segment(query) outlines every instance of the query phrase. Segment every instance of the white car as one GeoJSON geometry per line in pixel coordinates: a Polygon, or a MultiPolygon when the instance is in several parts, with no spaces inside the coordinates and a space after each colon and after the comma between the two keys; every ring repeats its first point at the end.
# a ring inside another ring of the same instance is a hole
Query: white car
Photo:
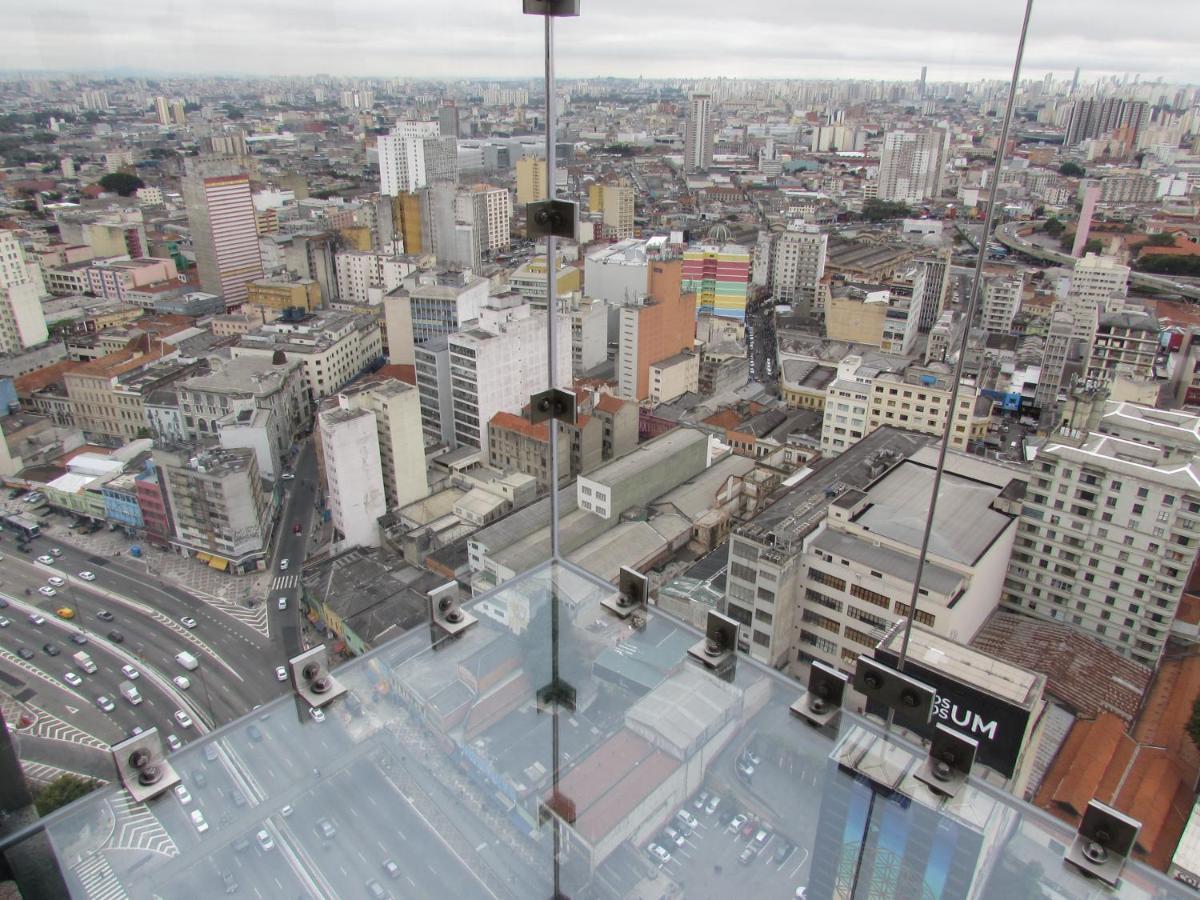
{"type": "Polygon", "coordinates": [[[71,671],[67,671],[64,676],[64,681],[69,685],[73,687],[80,687],[83,683],[83,679],[77,674],[71,671]]]}
{"type": "Polygon", "coordinates": [[[260,847],[263,851],[268,851],[274,848],[275,844],[269,832],[265,829],[260,829],[256,835],[256,839],[260,847]]]}
{"type": "Polygon", "coordinates": [[[96,576],[93,572],[84,570],[78,573],[78,577],[86,581],[91,582],[96,580],[96,576]]]}
{"type": "Polygon", "coordinates": [[[279,571],[287,571],[289,567],[290,562],[288,558],[284,558],[280,560],[279,567],[279,571]]]}
{"type": "Polygon", "coordinates": [[[7,628],[12,623],[7,617],[0,616],[0,628],[7,628]]]}
{"type": "Polygon", "coordinates": [[[190,688],[190,680],[185,676],[180,675],[173,677],[172,681],[175,685],[182,690],[186,690],[190,688]]]}
{"type": "Polygon", "coordinates": [[[181,749],[184,743],[174,734],[168,734],[166,738],[168,745],[172,751],[177,751],[181,749]]]}
{"type": "Polygon", "coordinates": [[[37,557],[37,562],[41,563],[45,565],[54,565],[54,558],[48,555],[42,555],[37,557]]]}
{"type": "Polygon", "coordinates": [[[193,810],[190,815],[191,820],[196,829],[199,833],[203,833],[208,830],[208,825],[204,818],[203,813],[199,810],[193,810]]]}
{"type": "Polygon", "coordinates": [[[62,553],[62,549],[54,547],[49,550],[51,555],[56,558],[61,557],[62,553]]]}
{"type": "Polygon", "coordinates": [[[115,708],[114,702],[106,696],[102,695],[96,698],[96,704],[101,710],[107,713],[113,712],[115,708]]]}
{"type": "Polygon", "coordinates": [[[655,843],[650,843],[647,848],[648,852],[652,858],[661,863],[665,864],[671,860],[671,855],[666,849],[655,843]]]}
{"type": "Polygon", "coordinates": [[[310,715],[314,721],[320,723],[325,721],[326,717],[323,711],[317,707],[310,707],[310,715]]]}
{"type": "Polygon", "coordinates": [[[121,671],[125,676],[127,678],[134,681],[140,677],[140,672],[131,665],[126,665],[122,666],[121,671]]]}
{"type": "Polygon", "coordinates": [[[183,727],[191,727],[194,723],[190,716],[184,710],[177,710],[174,714],[175,720],[183,727]]]}
{"type": "Polygon", "coordinates": [[[31,623],[37,626],[41,626],[45,624],[45,618],[36,613],[32,613],[27,617],[31,623]]]}
{"type": "Polygon", "coordinates": [[[38,588],[39,593],[45,596],[50,597],[56,596],[56,592],[54,588],[49,586],[42,586],[38,588]]]}
{"type": "Polygon", "coordinates": [[[185,616],[180,619],[181,624],[190,629],[196,628],[197,624],[196,620],[193,617],[185,616]]]}
{"type": "Polygon", "coordinates": [[[181,805],[189,805],[192,801],[192,796],[184,784],[178,784],[173,790],[181,805]]]}
{"type": "Polygon", "coordinates": [[[676,820],[683,823],[689,831],[696,829],[699,823],[696,818],[684,810],[679,810],[676,815],[676,820]]]}
{"type": "Polygon", "coordinates": [[[290,472],[283,472],[281,475],[281,480],[293,480],[295,477],[294,473],[290,472]]]}
{"type": "Polygon", "coordinates": [[[60,588],[66,585],[66,580],[58,576],[50,576],[47,580],[49,585],[56,588],[60,588]]]}
{"type": "Polygon", "coordinates": [[[288,679],[286,668],[283,666],[277,666],[275,670],[275,675],[278,682],[284,682],[288,679]]]}
{"type": "Polygon", "coordinates": [[[277,608],[281,611],[286,610],[288,605],[288,601],[286,597],[279,597],[277,603],[277,608]]]}

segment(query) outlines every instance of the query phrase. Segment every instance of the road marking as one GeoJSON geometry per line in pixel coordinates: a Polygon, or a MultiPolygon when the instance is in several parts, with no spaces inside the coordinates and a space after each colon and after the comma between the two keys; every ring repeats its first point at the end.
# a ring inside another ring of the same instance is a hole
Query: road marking
{"type": "Polygon", "coordinates": [[[80,712],[79,708],[64,704],[64,709],[72,715],[76,715],[80,712]]]}
{"type": "Polygon", "coordinates": [[[795,878],[808,859],[809,853],[808,849],[802,847],[803,856],[802,856],[800,861],[792,871],[790,877],[795,878]]]}
{"type": "Polygon", "coordinates": [[[483,850],[488,844],[486,841],[479,844],[475,849],[478,852],[483,850]]]}

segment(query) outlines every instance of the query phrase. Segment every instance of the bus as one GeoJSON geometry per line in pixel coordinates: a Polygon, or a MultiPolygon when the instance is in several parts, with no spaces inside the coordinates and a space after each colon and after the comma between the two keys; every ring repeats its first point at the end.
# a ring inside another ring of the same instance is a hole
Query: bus
{"type": "Polygon", "coordinates": [[[40,524],[31,517],[23,514],[11,514],[3,516],[3,525],[15,531],[26,540],[38,537],[40,533],[40,524]]]}

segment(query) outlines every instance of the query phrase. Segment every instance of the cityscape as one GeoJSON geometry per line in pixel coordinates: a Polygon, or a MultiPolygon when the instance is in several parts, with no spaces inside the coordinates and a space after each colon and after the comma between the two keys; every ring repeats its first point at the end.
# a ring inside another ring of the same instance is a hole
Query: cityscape
{"type": "MultiPolygon", "coordinates": [[[[824,898],[1187,897],[1200,892],[1200,94],[1166,36],[1158,65],[1117,73],[1035,47],[1009,83],[1017,32],[973,69],[932,40],[929,64],[778,78],[747,74],[735,26],[711,76],[671,77],[670,34],[642,74],[577,75],[590,10],[571,0],[523,0],[527,12],[481,13],[478,25],[514,29],[512,74],[482,77],[502,55],[420,74],[353,76],[354,59],[196,60],[134,53],[121,65],[5,66],[0,86],[0,840],[13,896],[97,898],[324,897],[824,898]],[[541,51],[558,25],[561,59],[541,51]]],[[[363,69],[381,68],[368,41],[363,69]]]]}

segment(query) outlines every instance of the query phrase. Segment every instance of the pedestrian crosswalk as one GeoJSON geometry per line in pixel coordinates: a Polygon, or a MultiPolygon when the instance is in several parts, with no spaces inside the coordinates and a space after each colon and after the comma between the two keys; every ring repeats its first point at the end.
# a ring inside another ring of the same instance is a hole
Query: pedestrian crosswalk
{"type": "Polygon", "coordinates": [[[294,574],[276,576],[272,581],[270,587],[270,591],[285,590],[290,590],[298,586],[299,582],[299,575],[294,574]]]}
{"type": "Polygon", "coordinates": [[[113,849],[135,849],[160,853],[170,857],[178,855],[178,848],[153,811],[144,803],[137,803],[129,794],[121,793],[109,802],[117,820],[107,846],[113,849]]]}
{"type": "Polygon", "coordinates": [[[102,852],[97,852],[86,857],[73,868],[84,890],[84,895],[92,900],[128,900],[129,896],[102,852]]]}

